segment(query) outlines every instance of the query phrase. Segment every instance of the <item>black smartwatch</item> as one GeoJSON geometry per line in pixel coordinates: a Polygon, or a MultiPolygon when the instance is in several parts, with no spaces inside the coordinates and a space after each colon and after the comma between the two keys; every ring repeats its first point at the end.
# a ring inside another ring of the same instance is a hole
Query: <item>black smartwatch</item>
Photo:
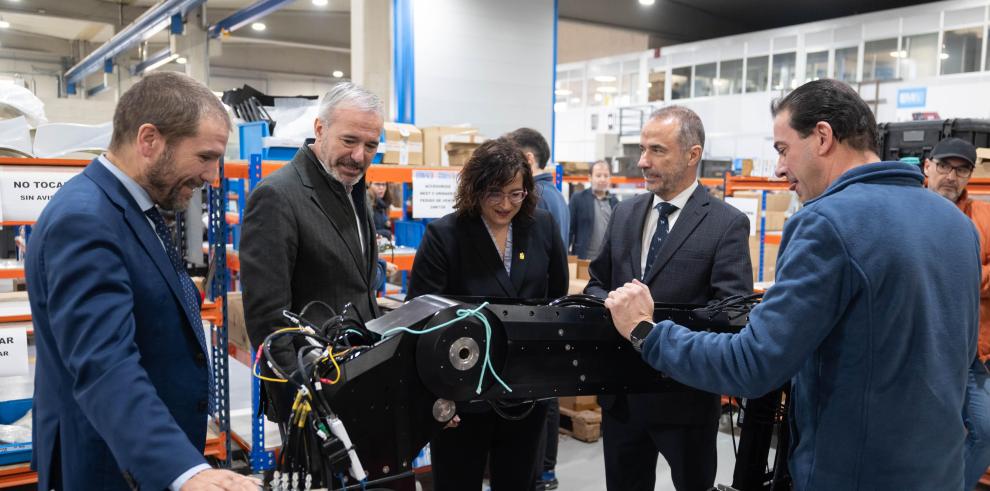
{"type": "Polygon", "coordinates": [[[650,332],[654,329],[655,325],[652,321],[642,321],[630,332],[630,341],[633,347],[637,352],[641,352],[642,346],[650,332]]]}

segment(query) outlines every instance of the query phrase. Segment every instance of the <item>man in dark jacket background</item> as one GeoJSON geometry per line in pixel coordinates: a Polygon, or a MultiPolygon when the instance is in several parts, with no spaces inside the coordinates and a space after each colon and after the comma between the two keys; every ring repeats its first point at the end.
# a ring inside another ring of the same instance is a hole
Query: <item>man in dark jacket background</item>
{"type": "Polygon", "coordinates": [[[609,192],[611,173],[607,161],[601,160],[592,164],[589,170],[590,180],[590,187],[572,195],[569,205],[570,218],[569,243],[571,254],[575,255],[580,259],[592,259],[598,256],[613,209],[618,203],[618,199],[609,192]]]}

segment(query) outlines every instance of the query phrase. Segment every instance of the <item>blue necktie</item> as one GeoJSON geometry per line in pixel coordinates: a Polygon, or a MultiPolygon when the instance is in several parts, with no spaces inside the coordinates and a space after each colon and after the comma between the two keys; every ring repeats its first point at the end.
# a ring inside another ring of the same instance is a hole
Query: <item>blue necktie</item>
{"type": "Polygon", "coordinates": [[[645,267],[643,271],[643,279],[645,279],[652,268],[661,248],[662,243],[667,237],[669,231],[668,216],[679,208],[667,202],[662,202],[656,206],[659,216],[656,229],[650,244],[645,267]]]}
{"type": "MultiPolygon", "coordinates": [[[[200,322],[192,324],[193,330],[204,355],[208,356],[208,352],[205,338],[200,319],[200,295],[188,274],[176,248],[172,241],[172,236],[161,214],[157,208],[153,207],[144,213],[153,222],[155,230],[163,245],[170,261],[177,275],[182,292],[181,300],[185,308],[194,314],[192,318],[200,322]]],[[[209,402],[209,413],[214,413],[214,381],[212,367],[208,366],[209,402]]]]}

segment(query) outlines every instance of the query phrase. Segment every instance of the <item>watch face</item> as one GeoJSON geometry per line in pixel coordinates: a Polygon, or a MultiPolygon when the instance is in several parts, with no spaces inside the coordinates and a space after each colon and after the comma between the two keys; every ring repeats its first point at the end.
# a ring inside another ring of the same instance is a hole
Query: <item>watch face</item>
{"type": "Polygon", "coordinates": [[[646,321],[642,321],[635,327],[631,333],[631,338],[637,339],[641,341],[647,337],[654,327],[653,323],[646,321]]]}

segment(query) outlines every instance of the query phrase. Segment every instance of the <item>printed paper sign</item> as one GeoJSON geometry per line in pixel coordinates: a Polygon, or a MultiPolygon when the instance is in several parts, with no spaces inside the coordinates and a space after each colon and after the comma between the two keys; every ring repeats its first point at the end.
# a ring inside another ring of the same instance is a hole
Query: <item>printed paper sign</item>
{"type": "Polygon", "coordinates": [[[0,377],[11,376],[25,375],[29,374],[28,353],[28,345],[27,340],[26,327],[0,327],[0,377]]]}
{"type": "Polygon", "coordinates": [[[439,218],[454,211],[453,206],[460,171],[415,170],[412,177],[413,191],[413,218],[439,218]]]}
{"type": "Polygon", "coordinates": [[[751,198],[725,197],[725,202],[743,212],[750,221],[750,235],[755,236],[757,231],[758,209],[758,200],[751,198]]]}
{"type": "Polygon", "coordinates": [[[76,167],[32,166],[10,165],[0,167],[0,221],[9,222],[35,222],[51,198],[68,180],[80,173],[83,169],[76,167]]]}

